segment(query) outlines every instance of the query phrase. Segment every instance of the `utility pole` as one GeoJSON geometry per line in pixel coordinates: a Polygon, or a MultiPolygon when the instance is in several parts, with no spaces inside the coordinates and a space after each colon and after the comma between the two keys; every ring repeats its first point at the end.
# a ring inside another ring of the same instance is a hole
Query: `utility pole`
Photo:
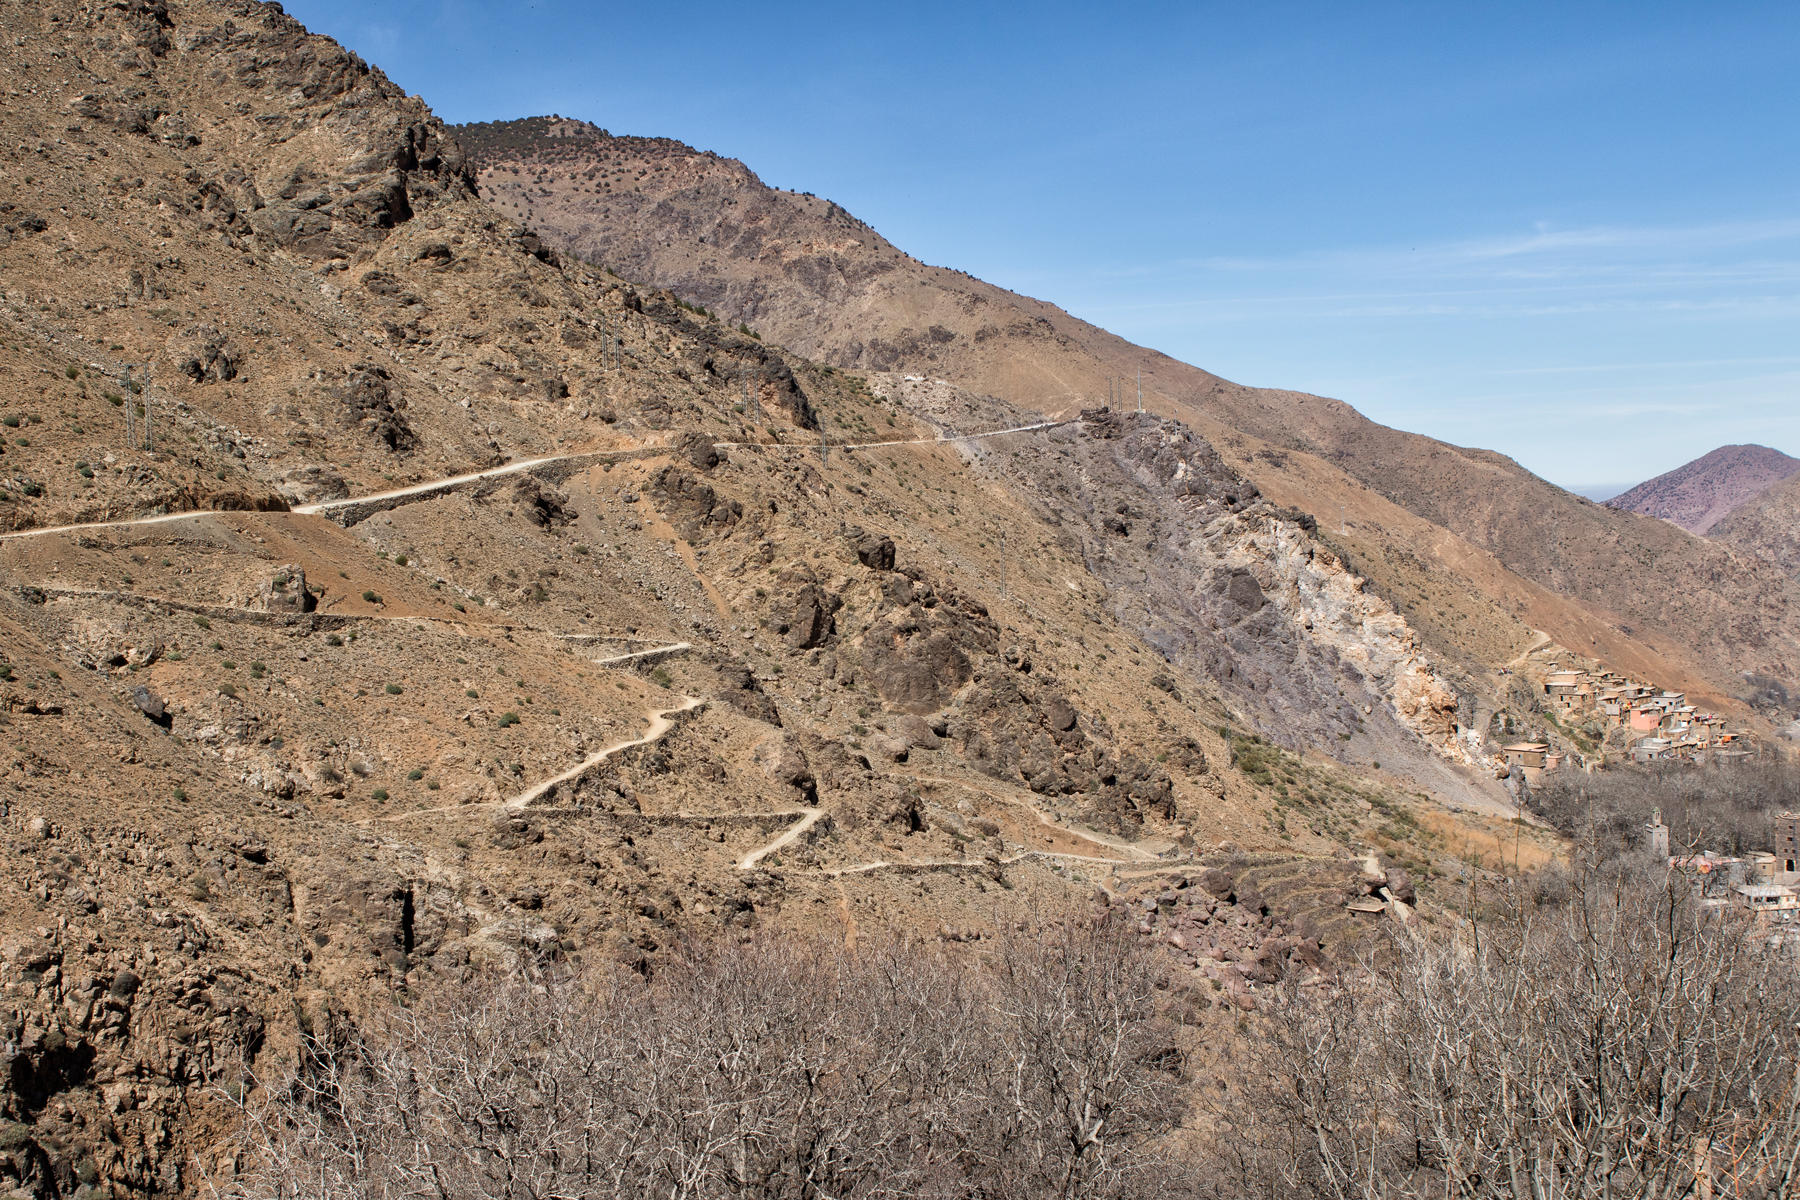
{"type": "Polygon", "coordinates": [[[1137,411],[1140,415],[1143,411],[1143,405],[1141,379],[1141,367],[1139,367],[1137,373],[1137,411]]]}
{"type": "Polygon", "coordinates": [[[130,449],[134,447],[134,417],[135,397],[131,384],[131,369],[129,365],[125,367],[124,384],[124,407],[126,430],[125,440],[126,448],[130,449]]]}
{"type": "Polygon", "coordinates": [[[829,443],[828,432],[824,422],[821,418],[820,425],[820,435],[821,439],[820,446],[822,467],[829,468],[829,443]]]}
{"type": "Polygon", "coordinates": [[[1006,536],[1002,531],[998,536],[1000,552],[999,558],[1001,591],[1003,595],[1008,594],[1007,563],[1006,536]]]}
{"type": "Polygon", "coordinates": [[[149,388],[149,369],[146,363],[144,371],[144,375],[143,442],[143,449],[148,452],[153,450],[153,442],[149,388]]]}

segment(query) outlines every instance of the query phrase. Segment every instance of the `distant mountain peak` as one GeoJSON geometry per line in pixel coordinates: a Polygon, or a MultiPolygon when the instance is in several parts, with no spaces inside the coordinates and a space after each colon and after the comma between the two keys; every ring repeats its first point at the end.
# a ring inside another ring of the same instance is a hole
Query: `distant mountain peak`
{"type": "Polygon", "coordinates": [[[1800,472],[1800,460],[1772,448],[1755,444],[1724,445],[1682,466],[1647,481],[1607,501],[1611,507],[1641,513],[1671,522],[1702,536],[1727,515],[1774,484],[1800,472]]]}

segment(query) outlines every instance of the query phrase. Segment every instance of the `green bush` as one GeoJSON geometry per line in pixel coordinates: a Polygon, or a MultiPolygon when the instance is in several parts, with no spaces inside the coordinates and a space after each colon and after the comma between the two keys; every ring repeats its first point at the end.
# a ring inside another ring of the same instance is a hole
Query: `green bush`
{"type": "Polygon", "coordinates": [[[498,723],[501,728],[505,728],[518,724],[520,721],[519,713],[513,711],[509,711],[502,714],[498,719],[498,723]]]}
{"type": "Polygon", "coordinates": [[[388,683],[385,687],[385,692],[390,695],[401,695],[404,689],[399,685],[392,683],[388,683]]]}
{"type": "Polygon", "coordinates": [[[407,778],[410,781],[418,781],[422,779],[424,774],[421,769],[415,768],[408,773],[407,778]]]}
{"type": "Polygon", "coordinates": [[[384,789],[375,789],[372,794],[372,799],[378,802],[386,802],[389,798],[389,793],[384,789]]]}
{"type": "Polygon", "coordinates": [[[365,590],[362,594],[362,599],[368,603],[381,603],[381,598],[374,590],[365,590]]]}

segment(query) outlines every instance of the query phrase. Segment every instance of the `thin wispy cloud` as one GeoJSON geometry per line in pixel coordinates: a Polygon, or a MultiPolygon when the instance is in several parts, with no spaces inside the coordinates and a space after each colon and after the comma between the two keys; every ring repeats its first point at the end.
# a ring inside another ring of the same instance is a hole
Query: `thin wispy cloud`
{"type": "Polygon", "coordinates": [[[1800,240],[1800,219],[1756,219],[1683,226],[1602,227],[1559,229],[1540,227],[1529,232],[1440,242],[1405,247],[1389,246],[1331,249],[1268,257],[1208,256],[1179,260],[1179,265],[1217,271],[1367,270],[1376,272],[1438,270],[1549,255],[1565,255],[1596,251],[1643,251],[1700,253],[1800,240]]]}

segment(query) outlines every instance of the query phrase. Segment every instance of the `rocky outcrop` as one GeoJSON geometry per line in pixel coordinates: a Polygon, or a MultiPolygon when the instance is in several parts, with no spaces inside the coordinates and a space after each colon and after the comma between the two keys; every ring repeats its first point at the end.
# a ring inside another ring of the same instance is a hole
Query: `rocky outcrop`
{"type": "MultiPolygon", "coordinates": [[[[1047,507],[1073,508],[1086,520],[1080,543],[1091,571],[1113,585],[1108,596],[1116,615],[1193,676],[1220,687],[1284,736],[1337,756],[1374,721],[1388,720],[1440,760],[1473,765],[1478,759],[1457,729],[1458,693],[1432,664],[1406,620],[1315,539],[1311,518],[1270,504],[1201,437],[1179,422],[1103,409],[1084,412],[1085,438],[1064,443],[983,445],[979,452],[1047,507]]],[[[1164,691],[1181,691],[1172,677],[1164,691]]]]}
{"type": "Polygon", "coordinates": [[[360,427],[389,451],[395,453],[407,453],[417,447],[417,438],[404,416],[406,401],[387,369],[373,364],[360,364],[351,370],[345,380],[334,389],[334,397],[341,406],[346,422],[360,427]]]}
{"type": "Polygon", "coordinates": [[[674,524],[690,542],[699,540],[709,531],[723,530],[737,524],[743,518],[744,508],[740,501],[720,496],[713,487],[675,466],[659,468],[652,478],[651,489],[674,524]]]}
{"type": "Polygon", "coordinates": [[[1266,990],[1285,983],[1308,987],[1321,985],[1335,974],[1338,967],[1328,949],[1335,913],[1314,907],[1321,896],[1334,905],[1343,896],[1345,870],[1320,864],[1294,901],[1284,898],[1292,878],[1276,882],[1282,896],[1271,899],[1260,878],[1265,870],[1232,863],[1190,872],[1166,874],[1110,899],[1113,905],[1135,918],[1138,935],[1160,945],[1176,962],[1212,984],[1212,996],[1239,1010],[1255,1009],[1266,990]]]}
{"type": "Polygon", "coordinates": [[[866,532],[859,527],[852,527],[845,535],[853,547],[858,560],[864,566],[877,571],[893,571],[896,563],[896,548],[892,539],[878,534],[866,532]]]}
{"type": "Polygon", "coordinates": [[[263,612],[300,614],[314,611],[317,599],[309,589],[303,567],[296,563],[289,563],[279,567],[260,585],[254,607],[263,612]]]}
{"type": "Polygon", "coordinates": [[[788,648],[796,651],[812,649],[824,645],[836,632],[834,614],[842,605],[840,598],[822,591],[817,583],[809,581],[802,584],[793,597],[790,618],[783,629],[788,648]]]}

